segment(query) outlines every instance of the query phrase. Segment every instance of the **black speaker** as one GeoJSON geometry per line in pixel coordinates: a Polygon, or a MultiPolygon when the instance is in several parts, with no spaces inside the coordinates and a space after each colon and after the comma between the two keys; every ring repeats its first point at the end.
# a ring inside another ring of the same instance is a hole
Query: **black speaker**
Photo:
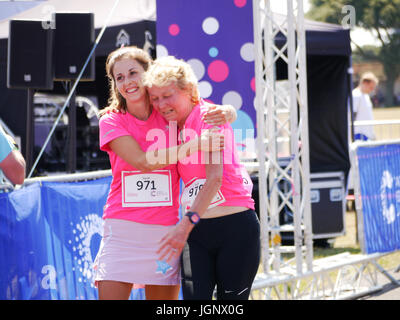
{"type": "Polygon", "coordinates": [[[37,20],[10,20],[9,25],[8,52],[7,81],[7,88],[18,89],[27,88],[53,90],[53,76],[54,76],[52,60],[53,40],[54,29],[44,27],[45,21],[37,20]]]}
{"type": "MultiPolygon", "coordinates": [[[[55,80],[73,80],[77,78],[91,51],[95,41],[94,18],[94,13],[71,13],[55,12],[53,18],[55,22],[55,41],[54,46],[55,80]]],[[[80,80],[83,81],[95,81],[95,58],[94,52],[80,80]]]]}

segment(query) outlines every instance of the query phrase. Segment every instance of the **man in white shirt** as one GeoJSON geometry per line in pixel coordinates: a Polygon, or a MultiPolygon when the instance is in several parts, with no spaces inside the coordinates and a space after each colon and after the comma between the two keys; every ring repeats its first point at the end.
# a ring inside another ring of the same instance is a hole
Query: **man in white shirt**
{"type": "MultiPolygon", "coordinates": [[[[354,121],[363,120],[373,120],[373,107],[372,102],[369,95],[374,91],[378,83],[377,77],[371,72],[366,72],[361,76],[359,84],[352,92],[353,98],[353,107],[354,121]]],[[[374,130],[372,125],[361,125],[354,127],[354,136],[355,140],[374,140],[375,138],[374,130]]]]}

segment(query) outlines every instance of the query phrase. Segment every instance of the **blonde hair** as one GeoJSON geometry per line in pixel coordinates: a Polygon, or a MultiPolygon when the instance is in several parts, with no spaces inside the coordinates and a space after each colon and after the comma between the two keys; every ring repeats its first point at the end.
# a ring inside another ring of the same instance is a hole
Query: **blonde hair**
{"type": "Polygon", "coordinates": [[[367,82],[371,81],[375,82],[377,85],[379,82],[378,78],[373,74],[375,73],[370,72],[366,72],[364,73],[363,73],[360,79],[360,83],[364,82],[365,81],[369,81],[367,82]]]}
{"type": "Polygon", "coordinates": [[[197,104],[200,97],[198,89],[198,82],[193,70],[190,65],[181,59],[178,59],[172,56],[168,56],[164,57],[160,57],[153,62],[143,76],[143,85],[150,89],[152,86],[163,87],[173,84],[183,91],[187,91],[191,96],[192,103],[197,104]]]}
{"type": "Polygon", "coordinates": [[[106,62],[106,73],[108,78],[109,84],[109,93],[108,106],[100,111],[99,114],[100,117],[108,112],[127,112],[127,107],[125,98],[120,94],[116,85],[113,73],[114,66],[116,62],[127,58],[136,60],[144,69],[146,71],[153,61],[150,55],[145,51],[135,46],[130,46],[121,48],[115,50],[108,55],[106,62]]]}

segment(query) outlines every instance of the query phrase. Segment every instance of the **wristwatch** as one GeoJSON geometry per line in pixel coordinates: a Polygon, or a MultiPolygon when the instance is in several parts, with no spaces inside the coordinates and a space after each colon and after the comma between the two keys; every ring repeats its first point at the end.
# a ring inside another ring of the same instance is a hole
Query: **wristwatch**
{"type": "Polygon", "coordinates": [[[191,211],[189,211],[184,215],[188,217],[191,223],[195,225],[200,221],[200,217],[197,212],[191,211]]]}

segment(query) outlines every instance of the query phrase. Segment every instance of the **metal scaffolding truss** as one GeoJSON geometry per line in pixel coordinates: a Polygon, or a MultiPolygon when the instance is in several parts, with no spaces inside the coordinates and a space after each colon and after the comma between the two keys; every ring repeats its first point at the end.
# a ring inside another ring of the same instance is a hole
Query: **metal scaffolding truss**
{"type": "Polygon", "coordinates": [[[350,299],[381,289],[377,275],[379,271],[394,283],[400,283],[378,264],[378,259],[386,254],[356,255],[345,253],[315,260],[313,256],[310,187],[307,88],[305,31],[302,0],[287,0],[287,16],[277,15],[271,11],[270,0],[253,0],[253,12],[254,34],[257,129],[257,152],[259,176],[259,210],[261,226],[261,244],[263,272],[257,275],[251,290],[251,299],[350,299]],[[277,81],[277,61],[283,61],[287,64],[288,81],[277,81]],[[294,235],[294,247],[281,246],[281,233],[291,231],[294,235]],[[283,208],[290,211],[293,218],[292,225],[285,225],[280,223],[280,213],[283,208]],[[295,253],[293,260],[282,259],[281,253],[295,253]],[[285,39],[283,44],[275,41],[277,37],[285,39]],[[282,155],[288,160],[282,166],[282,155]]]}
{"type": "Polygon", "coordinates": [[[307,272],[312,272],[313,253],[310,194],[309,149],[308,141],[307,88],[305,34],[303,7],[302,0],[287,0],[287,16],[278,16],[271,11],[270,2],[266,0],[253,0],[254,39],[256,52],[255,58],[256,99],[257,123],[257,139],[258,161],[260,165],[259,170],[260,213],[262,240],[262,258],[264,273],[272,272],[279,274],[282,262],[281,253],[290,249],[281,245],[281,232],[291,230],[294,235],[294,248],[297,274],[302,274],[306,266],[307,272]],[[288,65],[288,80],[285,87],[276,80],[277,60],[283,60],[288,65]],[[293,217],[293,225],[280,225],[279,215],[283,207],[288,208],[293,217]],[[282,46],[277,46],[275,38],[278,34],[282,34],[286,40],[282,46]],[[280,166],[279,158],[283,155],[287,155],[289,160],[285,167],[280,166]],[[291,186],[286,191],[279,188],[283,184],[291,186]],[[286,145],[287,153],[283,152],[286,145]]]}
{"type": "Polygon", "coordinates": [[[382,289],[383,285],[378,282],[378,273],[383,273],[388,279],[397,285],[400,284],[378,264],[377,260],[386,254],[380,254],[380,253],[368,255],[352,255],[345,251],[344,253],[320,259],[314,261],[314,271],[305,273],[301,275],[294,274],[293,269],[288,268],[286,272],[281,273],[280,276],[272,277],[265,275],[259,276],[253,285],[251,292],[250,299],[259,300],[330,300],[353,299],[382,289]]]}

